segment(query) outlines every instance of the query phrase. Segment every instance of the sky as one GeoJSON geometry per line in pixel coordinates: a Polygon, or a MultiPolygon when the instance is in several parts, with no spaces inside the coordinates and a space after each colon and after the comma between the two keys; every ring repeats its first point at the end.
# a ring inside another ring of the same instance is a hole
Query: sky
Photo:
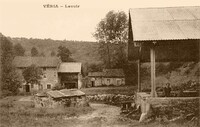
{"type": "Polygon", "coordinates": [[[127,15],[129,9],[132,8],[158,7],[188,6],[200,6],[200,0],[0,0],[0,31],[3,35],[13,37],[39,38],[42,39],[46,38],[50,38],[56,40],[68,40],[91,41],[96,41],[92,34],[94,33],[98,23],[101,21],[110,10],[119,11],[124,11],[127,15]],[[43,8],[47,4],[56,5],[60,6],[71,5],[79,5],[79,8],[66,8],[62,7],[56,8],[43,8]]]}

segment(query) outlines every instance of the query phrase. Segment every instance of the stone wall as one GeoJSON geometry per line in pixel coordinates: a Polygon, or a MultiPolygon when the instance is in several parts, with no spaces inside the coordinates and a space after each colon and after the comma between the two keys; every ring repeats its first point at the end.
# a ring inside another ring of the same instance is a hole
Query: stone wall
{"type": "Polygon", "coordinates": [[[125,101],[132,101],[134,102],[135,97],[134,95],[130,96],[126,95],[122,95],[118,94],[119,95],[111,94],[100,94],[98,95],[89,95],[87,96],[87,100],[91,101],[92,102],[100,102],[107,103],[111,104],[118,105],[125,101]]]}
{"type": "Polygon", "coordinates": [[[65,107],[63,108],[68,107],[80,107],[89,106],[89,105],[88,101],[87,101],[85,96],[78,97],[74,97],[62,98],[56,99],[49,97],[41,97],[35,96],[34,99],[35,107],[38,108],[54,108],[65,107]]]}

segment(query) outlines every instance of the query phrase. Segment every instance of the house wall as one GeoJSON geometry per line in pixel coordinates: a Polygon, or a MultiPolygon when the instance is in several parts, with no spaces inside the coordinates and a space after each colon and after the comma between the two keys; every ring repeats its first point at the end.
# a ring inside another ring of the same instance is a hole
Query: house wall
{"type": "Polygon", "coordinates": [[[102,80],[102,84],[107,85],[107,86],[112,85],[116,86],[125,85],[125,78],[103,78],[102,80]]]}
{"type": "MultiPolygon", "coordinates": [[[[52,88],[54,87],[57,82],[58,84],[57,68],[55,67],[56,68],[51,67],[53,68],[47,67],[49,68],[42,68],[44,76],[43,74],[43,77],[40,82],[41,84],[41,86],[40,86],[37,84],[32,84],[34,85],[28,84],[30,89],[30,91],[36,91],[42,89],[47,89],[47,86],[48,84],[51,85],[51,89],[52,88]]],[[[23,78],[22,74],[22,73],[25,68],[17,68],[17,71],[23,78]]],[[[23,82],[22,84],[22,88],[21,86],[20,91],[25,91],[25,88],[26,82],[23,82]]],[[[25,79],[21,79],[23,80],[25,79]]]]}
{"type": "Polygon", "coordinates": [[[108,78],[94,77],[96,78],[92,77],[90,81],[92,82],[93,80],[95,82],[94,86],[101,86],[106,85],[107,86],[112,85],[116,86],[125,85],[125,78],[108,78]]]}
{"type": "Polygon", "coordinates": [[[44,74],[42,80],[41,78],[42,89],[48,89],[47,86],[48,84],[51,85],[51,90],[55,85],[56,84],[58,83],[58,79],[57,68],[56,67],[54,68],[45,68],[47,69],[43,68],[43,72],[44,74]]]}
{"type": "Polygon", "coordinates": [[[102,78],[95,78],[95,82],[94,86],[102,86],[102,78]]]}

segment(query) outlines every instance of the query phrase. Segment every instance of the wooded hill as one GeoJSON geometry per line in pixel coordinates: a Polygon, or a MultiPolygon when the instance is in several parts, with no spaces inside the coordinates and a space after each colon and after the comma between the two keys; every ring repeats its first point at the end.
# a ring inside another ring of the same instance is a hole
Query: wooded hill
{"type": "Polygon", "coordinates": [[[58,47],[61,45],[65,46],[71,51],[72,55],[72,57],[75,61],[85,63],[99,63],[100,61],[98,53],[98,43],[94,42],[76,41],[70,41],[66,40],[60,41],[62,40],[43,39],[35,39],[29,38],[31,39],[23,38],[10,38],[8,37],[9,40],[15,45],[15,44],[20,43],[23,47],[25,50],[25,56],[31,56],[31,49],[34,47],[36,47],[39,52],[39,54],[43,54],[46,56],[51,56],[51,52],[53,51],[56,53],[57,53],[58,47]]]}
{"type": "MultiPolygon", "coordinates": [[[[43,39],[35,39],[29,38],[31,39],[23,38],[9,38],[8,36],[8,40],[10,40],[14,45],[18,43],[22,45],[25,50],[25,55],[27,56],[31,56],[31,48],[36,47],[39,52],[39,54],[43,53],[46,56],[51,56],[51,52],[53,51],[57,54],[58,47],[61,45],[65,46],[71,51],[73,59],[78,62],[82,62],[83,64],[84,72],[89,72],[88,67],[94,64],[98,66],[97,68],[102,68],[101,64],[100,56],[98,52],[98,48],[99,46],[97,42],[74,41],[61,40],[43,39]]],[[[177,85],[178,84],[192,80],[196,80],[197,81],[199,74],[199,62],[197,61],[193,63],[183,62],[183,61],[180,63],[173,63],[169,64],[169,62],[165,64],[159,63],[156,67],[157,83],[161,85],[161,84],[165,84],[166,82],[170,82],[177,85]],[[184,69],[187,68],[187,70],[184,69]]],[[[125,68],[126,78],[127,76],[128,82],[126,82],[130,85],[136,85],[137,83],[137,65],[127,65],[123,68],[125,68]]],[[[150,68],[149,64],[142,64],[142,83],[144,87],[143,88],[149,87],[150,81],[150,68]]],[[[197,58],[199,50],[192,50],[189,48],[187,48],[187,51],[191,50],[191,51],[196,54],[191,56],[197,58]]],[[[165,53],[165,57],[167,58],[169,56],[173,56],[173,54],[165,53]]],[[[162,56],[162,52],[159,52],[159,56],[162,56]]],[[[145,55],[149,56],[149,52],[145,55]]],[[[183,54],[180,51],[179,54],[183,54]]],[[[99,70],[95,68],[94,70],[99,70]]],[[[192,54],[188,54],[186,55],[190,55],[192,54]]]]}

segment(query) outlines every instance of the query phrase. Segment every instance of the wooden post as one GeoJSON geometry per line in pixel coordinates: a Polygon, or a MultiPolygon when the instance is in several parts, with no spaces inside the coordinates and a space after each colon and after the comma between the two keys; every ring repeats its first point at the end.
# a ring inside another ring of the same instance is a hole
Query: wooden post
{"type": "Polygon", "coordinates": [[[141,60],[140,62],[141,56],[141,45],[139,48],[139,52],[138,65],[138,92],[141,92],[141,73],[140,75],[141,71],[141,60]]]}
{"type": "Polygon", "coordinates": [[[155,80],[155,45],[154,44],[156,43],[153,43],[150,49],[150,53],[151,65],[151,96],[153,97],[157,97],[156,91],[155,80]]]}

